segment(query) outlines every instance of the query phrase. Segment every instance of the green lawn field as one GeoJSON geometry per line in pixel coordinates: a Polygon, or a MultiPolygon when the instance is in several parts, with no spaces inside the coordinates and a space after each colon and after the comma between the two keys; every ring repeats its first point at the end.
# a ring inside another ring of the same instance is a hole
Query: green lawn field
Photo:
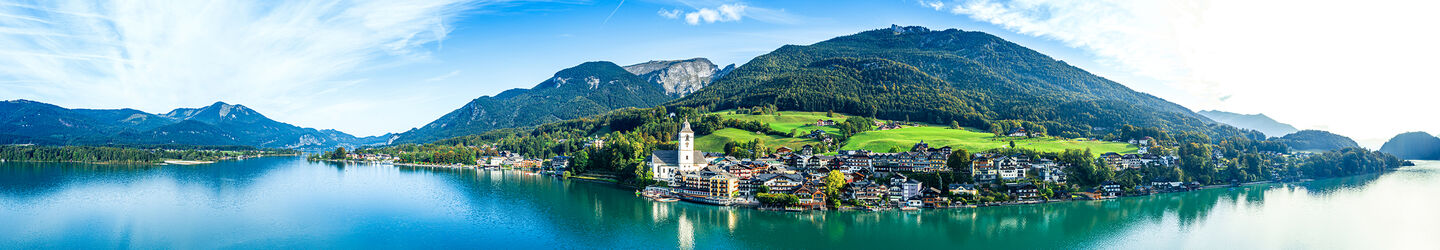
{"type": "Polygon", "coordinates": [[[906,150],[922,140],[932,147],[939,147],[948,146],[973,152],[1005,147],[1013,140],[1017,147],[1049,152],[1058,152],[1067,149],[1081,149],[1090,148],[1096,155],[1108,152],[1127,153],[1133,153],[1139,149],[1135,146],[1123,143],[1095,141],[1083,141],[1049,138],[1026,138],[1004,137],[996,138],[990,133],[967,129],[952,129],[943,127],[927,126],[922,126],[880,131],[872,131],[860,133],[853,137],[841,148],[847,150],[863,149],[878,152],[889,152],[892,147],[899,147],[906,150]]]}
{"type": "MultiPolygon", "coordinates": [[[[1123,143],[1095,141],[1086,141],[1050,138],[1021,138],[1005,137],[995,138],[993,134],[975,129],[952,129],[937,125],[925,125],[884,131],[871,131],[857,134],[841,147],[846,150],[864,149],[879,152],[888,152],[894,146],[908,151],[914,144],[923,140],[933,147],[949,146],[975,152],[1008,146],[1011,140],[1015,141],[1017,147],[1049,152],[1058,152],[1067,149],[1091,149],[1096,155],[1108,152],[1133,153],[1139,149],[1135,146],[1123,143]]],[[[832,117],[827,117],[825,112],[806,112],[782,111],[775,115],[752,115],[734,114],[729,111],[715,112],[725,118],[760,121],[768,124],[777,131],[788,133],[793,129],[797,129],[803,133],[817,128],[838,136],[838,129],[829,126],[823,127],[814,127],[814,121],[822,119],[831,119],[841,123],[848,117],[839,113],[832,117]]],[[[747,142],[758,138],[769,147],[785,146],[796,148],[808,144],[815,144],[819,141],[806,138],[792,138],[767,135],[732,128],[728,128],[697,138],[697,148],[709,152],[722,152],[725,142],[747,142]]]]}
{"type": "Polygon", "coordinates": [[[696,138],[696,149],[708,152],[724,152],[723,147],[726,142],[749,142],[755,139],[761,139],[765,146],[773,148],[784,146],[797,150],[801,147],[808,144],[818,144],[818,141],[806,138],[791,138],[768,135],[732,128],[725,128],[703,136],[696,138]]]}
{"type": "Polygon", "coordinates": [[[838,113],[833,117],[827,117],[825,112],[806,112],[784,111],[778,112],[780,115],[759,115],[737,114],[729,113],[732,111],[717,112],[724,118],[733,118],[738,120],[753,121],[759,121],[767,123],[773,130],[789,134],[794,128],[802,133],[807,133],[816,129],[821,129],[833,135],[839,135],[838,129],[832,126],[818,127],[813,124],[818,120],[835,120],[837,123],[845,121],[848,117],[838,113]]]}

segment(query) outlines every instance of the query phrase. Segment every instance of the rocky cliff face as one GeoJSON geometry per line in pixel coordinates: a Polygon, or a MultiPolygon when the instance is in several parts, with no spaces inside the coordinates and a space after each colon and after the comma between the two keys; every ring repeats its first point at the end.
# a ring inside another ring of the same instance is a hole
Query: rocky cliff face
{"type": "Polygon", "coordinates": [[[724,76],[728,69],[734,69],[733,63],[722,70],[706,58],[696,58],[685,60],[652,61],[623,67],[625,70],[646,80],[662,86],[666,94],[675,97],[682,97],[698,90],[708,85],[714,80],[724,76]]]}

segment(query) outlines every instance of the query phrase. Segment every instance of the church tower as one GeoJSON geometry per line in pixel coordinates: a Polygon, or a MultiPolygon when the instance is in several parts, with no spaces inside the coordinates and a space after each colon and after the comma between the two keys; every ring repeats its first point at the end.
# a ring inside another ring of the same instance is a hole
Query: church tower
{"type": "Polygon", "coordinates": [[[687,119],[683,124],[681,129],[678,134],[678,151],[677,164],[680,171],[690,171],[699,170],[695,163],[700,159],[695,159],[694,144],[694,133],[691,128],[690,124],[687,119]]]}

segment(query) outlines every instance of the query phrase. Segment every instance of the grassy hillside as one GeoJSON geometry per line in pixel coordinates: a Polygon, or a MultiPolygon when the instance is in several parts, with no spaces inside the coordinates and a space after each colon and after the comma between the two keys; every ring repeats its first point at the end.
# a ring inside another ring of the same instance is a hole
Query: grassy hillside
{"type": "MultiPolygon", "coordinates": [[[[841,147],[846,150],[863,149],[879,152],[888,152],[893,146],[908,149],[914,144],[923,140],[933,147],[951,146],[973,152],[1008,146],[1010,140],[1015,140],[1017,147],[1034,149],[1042,151],[1062,151],[1066,149],[1080,149],[1089,148],[1097,154],[1108,152],[1133,153],[1138,149],[1134,146],[1122,143],[1095,141],[1085,141],[1049,138],[1028,138],[1022,139],[1006,137],[996,138],[990,133],[974,129],[952,129],[935,125],[920,126],[882,131],[871,131],[858,134],[841,147]]],[[[806,112],[782,111],[775,115],[760,115],[734,114],[730,111],[716,112],[726,118],[764,122],[777,131],[788,132],[792,129],[807,131],[821,129],[829,133],[838,135],[838,129],[831,127],[815,127],[814,122],[820,119],[832,119],[842,123],[849,116],[838,114],[833,117],[827,117],[825,112],[806,112]]],[[[730,141],[743,142],[760,139],[768,146],[785,146],[796,148],[808,144],[818,144],[816,140],[805,138],[791,138],[762,134],[731,128],[727,128],[697,138],[697,148],[709,152],[721,152],[725,143],[730,141]]]]}
{"type": "Polygon", "coordinates": [[[771,147],[785,146],[797,149],[808,144],[818,144],[819,142],[811,139],[803,138],[791,138],[768,135],[732,128],[725,128],[703,136],[696,138],[696,145],[697,149],[707,152],[724,152],[723,146],[727,142],[748,142],[759,138],[766,146],[771,147]]]}
{"type": "Polygon", "coordinates": [[[760,121],[769,124],[771,128],[777,131],[788,133],[793,129],[797,129],[803,133],[817,129],[823,130],[833,135],[839,135],[839,130],[834,127],[829,126],[821,127],[813,126],[817,120],[835,120],[837,123],[845,121],[848,116],[836,113],[833,117],[828,117],[826,112],[804,112],[784,111],[778,112],[780,115],[761,115],[735,114],[731,111],[723,111],[716,114],[721,114],[723,118],[731,118],[748,121],[760,121]]]}
{"type": "Polygon", "coordinates": [[[1122,143],[1095,141],[1084,141],[1048,138],[1037,138],[1013,139],[1009,137],[994,138],[993,134],[971,129],[954,129],[931,126],[922,126],[880,131],[871,131],[858,134],[841,148],[846,150],[863,149],[879,152],[888,152],[893,146],[908,149],[913,145],[923,140],[933,147],[949,146],[973,152],[1008,146],[1010,141],[1014,140],[1017,147],[1035,149],[1041,151],[1057,152],[1067,149],[1080,149],[1089,148],[1097,154],[1108,152],[1133,153],[1139,149],[1134,146],[1122,143]]]}

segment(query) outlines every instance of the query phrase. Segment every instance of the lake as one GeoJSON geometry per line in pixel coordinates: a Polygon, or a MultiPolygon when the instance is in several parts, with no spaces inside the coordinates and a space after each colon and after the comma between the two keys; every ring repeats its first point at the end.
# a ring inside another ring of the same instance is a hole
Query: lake
{"type": "Polygon", "coordinates": [[[275,157],[189,166],[132,166],[61,163],[0,163],[0,248],[477,248],[919,248],[928,247],[1027,248],[1218,249],[1329,248],[1370,249],[1440,248],[1440,162],[1425,162],[1384,174],[1322,180],[1295,185],[1275,185],[1209,190],[1102,201],[914,212],[772,212],[684,203],[653,203],[608,184],[564,180],[511,172],[309,162],[297,157],[275,157]]]}

